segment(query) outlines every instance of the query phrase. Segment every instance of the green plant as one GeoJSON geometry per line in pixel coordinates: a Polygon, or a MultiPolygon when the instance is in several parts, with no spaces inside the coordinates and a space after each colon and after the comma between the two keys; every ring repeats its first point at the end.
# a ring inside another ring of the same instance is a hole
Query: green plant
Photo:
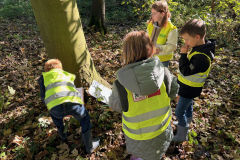
{"type": "Polygon", "coordinates": [[[56,148],[49,146],[47,146],[46,149],[51,155],[56,149],[56,148]]]}
{"type": "Polygon", "coordinates": [[[193,130],[188,134],[189,140],[188,141],[190,145],[194,143],[196,145],[198,145],[198,140],[194,138],[198,137],[197,136],[197,133],[193,130]]]}
{"type": "Polygon", "coordinates": [[[0,89],[0,113],[2,113],[2,110],[3,108],[6,109],[8,105],[9,105],[11,101],[14,97],[13,96],[15,93],[15,91],[12,87],[8,86],[8,90],[7,91],[6,89],[4,94],[2,94],[1,86],[0,89]]]}
{"type": "Polygon", "coordinates": [[[17,19],[25,17],[27,18],[29,17],[33,17],[33,13],[31,5],[29,1],[21,0],[16,1],[10,0],[3,0],[0,5],[0,19],[17,19]]]}
{"type": "Polygon", "coordinates": [[[3,152],[0,154],[0,158],[4,158],[6,156],[5,152],[3,152]]]}
{"type": "Polygon", "coordinates": [[[26,152],[24,147],[29,139],[31,138],[27,137],[25,138],[24,138],[21,144],[22,145],[17,146],[17,147],[11,151],[15,152],[15,155],[17,155],[13,158],[18,159],[23,159],[26,155],[26,153],[24,152],[26,152]]]}
{"type": "Polygon", "coordinates": [[[34,155],[38,153],[39,149],[38,150],[39,143],[34,143],[36,142],[32,141],[29,143],[30,152],[33,156],[34,155]]]}

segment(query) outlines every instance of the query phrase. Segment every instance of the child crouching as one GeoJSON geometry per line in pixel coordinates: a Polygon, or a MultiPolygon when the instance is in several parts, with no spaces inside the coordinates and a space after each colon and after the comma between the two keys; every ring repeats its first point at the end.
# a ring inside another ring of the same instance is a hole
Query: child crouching
{"type": "Polygon", "coordinates": [[[88,112],[83,105],[83,101],[80,97],[79,93],[76,89],[75,84],[74,86],[75,75],[62,70],[62,63],[57,59],[50,59],[45,63],[44,71],[38,81],[40,86],[41,98],[43,103],[46,104],[49,111],[52,119],[57,128],[59,135],[63,142],[67,142],[67,133],[63,133],[64,127],[63,122],[63,118],[66,116],[71,115],[79,121],[81,125],[82,129],[82,136],[85,147],[87,153],[93,152],[99,145],[100,139],[98,138],[93,141],[92,139],[91,130],[92,124],[91,126],[90,117],[88,112]]]}

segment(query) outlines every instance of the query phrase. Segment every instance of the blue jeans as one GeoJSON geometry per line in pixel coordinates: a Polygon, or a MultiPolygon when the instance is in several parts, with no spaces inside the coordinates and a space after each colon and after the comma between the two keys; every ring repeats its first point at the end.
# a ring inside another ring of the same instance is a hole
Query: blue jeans
{"type": "Polygon", "coordinates": [[[64,129],[63,120],[64,117],[68,115],[71,115],[79,121],[82,128],[82,133],[84,133],[91,129],[92,126],[90,121],[90,117],[88,113],[88,112],[83,105],[67,102],[54,107],[51,109],[50,110],[50,114],[54,123],[56,126],[57,127],[60,138],[64,141],[66,141],[67,137],[67,133],[63,133],[64,129]]]}
{"type": "Polygon", "coordinates": [[[166,67],[168,67],[170,62],[170,61],[171,60],[162,62],[162,64],[166,67]]]}
{"type": "Polygon", "coordinates": [[[176,115],[178,119],[178,125],[183,126],[181,127],[186,127],[187,125],[187,121],[186,117],[187,117],[191,118],[193,114],[193,105],[192,107],[193,102],[193,98],[189,99],[190,98],[185,98],[180,96],[179,99],[175,112],[176,115]]]}

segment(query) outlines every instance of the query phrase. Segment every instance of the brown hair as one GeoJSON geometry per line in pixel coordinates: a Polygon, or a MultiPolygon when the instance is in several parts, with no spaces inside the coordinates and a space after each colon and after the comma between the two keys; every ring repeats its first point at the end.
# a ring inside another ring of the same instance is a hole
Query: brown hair
{"type": "MultiPolygon", "coordinates": [[[[162,23],[158,25],[161,27],[166,27],[168,22],[168,20],[171,16],[171,14],[169,10],[167,2],[164,0],[160,1],[156,1],[152,6],[151,9],[153,9],[157,11],[158,12],[165,12],[165,16],[163,18],[161,22],[162,23]]],[[[153,22],[152,17],[147,23],[153,22]]]]}
{"type": "Polygon", "coordinates": [[[202,38],[204,37],[206,33],[206,29],[204,21],[197,19],[193,19],[191,20],[190,20],[186,23],[184,24],[179,33],[181,35],[187,33],[190,35],[188,36],[195,37],[196,35],[200,35],[201,39],[202,38]]]}
{"type": "Polygon", "coordinates": [[[125,36],[123,45],[123,49],[122,60],[125,66],[126,65],[135,62],[148,59],[149,58],[153,55],[154,47],[154,46],[151,40],[146,32],[142,31],[132,31],[125,36]]]}
{"type": "Polygon", "coordinates": [[[62,69],[62,64],[60,60],[56,59],[51,59],[49,60],[45,63],[44,70],[46,72],[50,71],[52,69],[62,69]]]}

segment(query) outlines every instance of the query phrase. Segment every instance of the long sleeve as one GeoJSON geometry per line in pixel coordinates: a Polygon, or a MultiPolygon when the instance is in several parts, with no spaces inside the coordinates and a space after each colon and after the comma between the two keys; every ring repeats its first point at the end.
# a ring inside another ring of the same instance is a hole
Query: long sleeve
{"type": "Polygon", "coordinates": [[[172,100],[176,97],[178,92],[179,86],[177,82],[177,77],[174,77],[168,69],[169,68],[164,67],[164,82],[166,86],[167,93],[171,100],[172,100]]]}
{"type": "Polygon", "coordinates": [[[157,45],[155,46],[160,48],[160,51],[158,55],[163,55],[172,54],[177,48],[178,32],[178,30],[177,29],[173,29],[170,33],[169,31],[169,34],[168,34],[166,43],[163,45],[159,44],[155,44],[157,45]]]}
{"type": "Polygon", "coordinates": [[[181,73],[185,76],[191,75],[201,72],[205,72],[209,67],[209,63],[207,57],[204,55],[194,55],[189,62],[189,59],[187,58],[187,54],[181,54],[181,56],[179,60],[179,69],[181,73]]]}
{"type": "Polygon", "coordinates": [[[38,80],[38,81],[40,88],[40,94],[42,103],[45,104],[45,100],[44,102],[45,98],[45,91],[44,82],[43,75],[41,75],[41,76],[38,80]]]}
{"type": "Polygon", "coordinates": [[[122,113],[123,110],[122,107],[120,100],[120,97],[118,89],[116,85],[116,79],[113,84],[112,94],[109,98],[109,107],[112,109],[117,112],[122,113]]]}

